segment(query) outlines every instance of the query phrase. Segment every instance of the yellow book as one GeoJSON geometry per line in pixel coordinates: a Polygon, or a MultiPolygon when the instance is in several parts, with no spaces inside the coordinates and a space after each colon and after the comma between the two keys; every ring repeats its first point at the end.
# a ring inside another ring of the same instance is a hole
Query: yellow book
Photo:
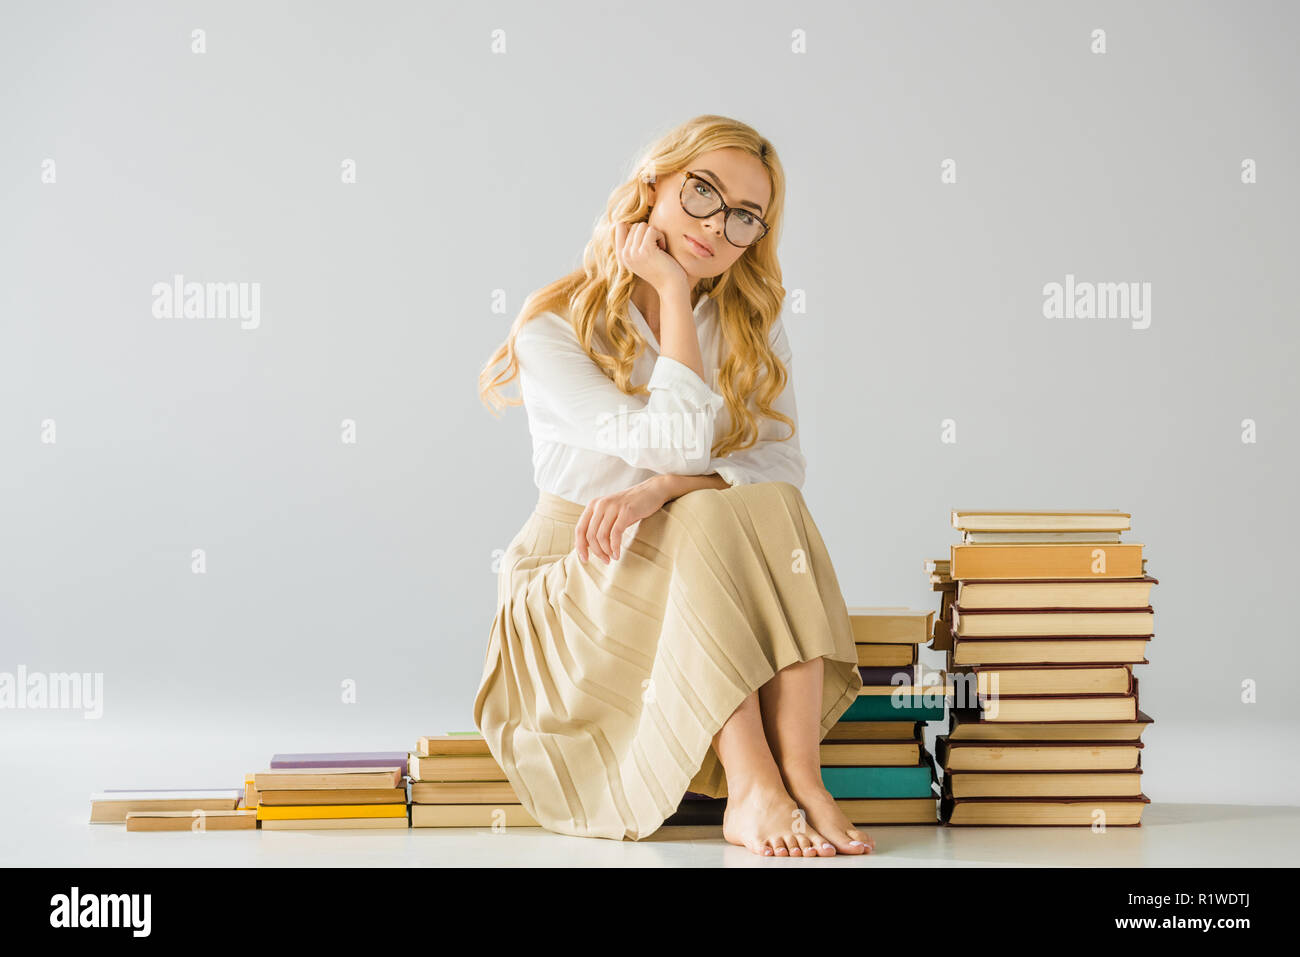
{"type": "Polygon", "coordinates": [[[954,579],[1010,580],[1015,579],[1071,579],[1086,580],[1142,577],[1142,544],[1030,544],[1008,545],[976,544],[950,546],[952,575],[954,579]]]}
{"type": "Polygon", "coordinates": [[[260,805],[256,812],[259,821],[294,819],[367,818],[406,817],[406,804],[394,804],[392,805],[296,805],[276,806],[260,805]]]}

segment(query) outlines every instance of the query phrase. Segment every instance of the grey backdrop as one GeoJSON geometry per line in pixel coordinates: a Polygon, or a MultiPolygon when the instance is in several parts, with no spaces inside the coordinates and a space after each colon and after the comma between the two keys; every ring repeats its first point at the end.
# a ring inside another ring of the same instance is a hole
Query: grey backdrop
{"type": "Polygon", "coordinates": [[[468,728],[495,599],[494,549],[504,549],[535,501],[524,410],[496,422],[476,398],[476,375],[529,291],[575,267],[594,219],[644,143],[675,123],[708,111],[741,117],[775,141],[790,177],[781,253],[786,287],[806,297],[807,312],[786,312],[808,475],[805,492],[850,603],[936,606],[921,561],[948,554],[951,507],[1087,507],[1128,509],[1155,576],[1156,637],[1141,675],[1142,706],[1157,722],[1145,737],[1145,792],[1155,800],[1296,804],[1294,551],[1296,444],[1297,31],[1300,15],[1290,3],[668,3],[626,8],[596,3],[10,4],[0,16],[0,318],[0,502],[0,670],[103,672],[104,716],[96,722],[66,711],[2,711],[8,760],[26,746],[29,774],[72,772],[71,793],[133,783],[234,785],[277,750],[410,747],[418,734],[468,728]],[[261,322],[154,317],[151,288],[178,273],[193,281],[261,283],[261,322]],[[1043,318],[1044,283],[1150,282],[1152,322],[1043,318]],[[356,420],[357,444],[340,441],[340,420],[356,420]],[[192,549],[206,549],[207,574],[191,573],[192,549]],[[206,53],[191,53],[191,30],[206,30],[206,53]],[[957,443],[941,443],[942,420],[956,420],[957,443]],[[1257,703],[1241,703],[1244,679],[1258,682],[1257,703]],[[939,181],[944,159],[957,162],[957,183],[939,181]],[[1107,53],[1089,51],[1095,28],[1106,30],[1107,53]],[[1244,418],[1256,420],[1258,442],[1241,442],[1244,418]],[[1258,183],[1240,181],[1245,159],[1257,163],[1258,183]],[[357,183],[340,182],[344,160],[356,161],[357,183]],[[357,682],[356,704],[340,701],[345,679],[357,682]],[[55,420],[57,443],[41,442],[44,421],[55,420]]]}

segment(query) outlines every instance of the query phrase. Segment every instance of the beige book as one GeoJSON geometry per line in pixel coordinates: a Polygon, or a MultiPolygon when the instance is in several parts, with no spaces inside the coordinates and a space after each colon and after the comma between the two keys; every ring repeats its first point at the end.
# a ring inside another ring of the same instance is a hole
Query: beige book
{"type": "Polygon", "coordinates": [[[959,604],[954,609],[955,636],[959,637],[1114,636],[1131,637],[1152,635],[1154,631],[1154,611],[1150,607],[1140,610],[1116,609],[1039,611],[1030,609],[990,610],[967,609],[959,604]]]}
{"type": "Polygon", "coordinates": [[[1031,510],[1013,511],[991,510],[951,510],[952,527],[964,531],[1110,531],[1121,532],[1131,529],[1131,513],[1114,510],[1031,510]]]}
{"type": "Polygon", "coordinates": [[[954,641],[953,660],[956,665],[1004,664],[1135,663],[1146,661],[1146,644],[1151,638],[1063,638],[1051,639],[1025,638],[964,640],[958,637],[954,641]]]}
{"type": "Polygon", "coordinates": [[[1159,581],[1148,577],[1091,581],[1067,580],[1030,580],[1008,581],[966,580],[957,583],[957,604],[966,609],[1051,608],[1077,609],[1102,608],[1145,609],[1149,607],[1152,588],[1159,581]]]}
{"type": "Polygon", "coordinates": [[[887,798],[872,799],[836,799],[836,804],[852,823],[861,825],[892,824],[938,824],[938,804],[934,798],[911,798],[907,799],[887,798]]]}
{"type": "Polygon", "coordinates": [[[963,532],[963,543],[984,544],[992,543],[1005,544],[1076,543],[1118,543],[1120,539],[1120,532],[1084,531],[977,531],[963,532]]]}
{"type": "Polygon", "coordinates": [[[890,740],[904,738],[915,739],[917,732],[916,723],[907,721],[841,721],[833,725],[823,741],[845,740],[858,742],[868,740],[890,740]]]}
{"type": "Polygon", "coordinates": [[[1091,826],[1103,821],[1107,827],[1140,825],[1142,809],[1150,800],[1143,795],[1140,799],[1088,798],[1045,800],[1008,800],[996,798],[978,798],[956,799],[944,807],[952,807],[946,822],[951,825],[1042,826],[1091,826]]]}
{"type": "Polygon", "coordinates": [[[473,732],[460,732],[423,736],[419,737],[415,753],[422,755],[491,755],[486,741],[478,731],[473,732]]]}
{"type": "Polygon", "coordinates": [[[197,809],[205,811],[235,810],[239,797],[238,789],[222,789],[218,790],[178,791],[166,791],[96,792],[91,795],[91,823],[124,823],[128,813],[134,811],[178,811],[189,812],[197,809]]]}
{"type": "Polygon", "coordinates": [[[1084,772],[1078,771],[1054,772],[981,772],[951,771],[944,776],[944,791],[955,797],[981,797],[1002,796],[1025,797],[1037,796],[1052,797],[1086,797],[1137,796],[1142,793],[1141,768],[1130,771],[1084,772]]]}
{"type": "Polygon", "coordinates": [[[988,744],[981,742],[949,743],[944,735],[936,739],[936,758],[945,770],[961,771],[1118,770],[1130,770],[1139,767],[1139,745],[1135,743],[1115,742],[1010,743],[988,744]]]}
{"type": "Polygon", "coordinates": [[[309,819],[291,819],[261,820],[261,830],[323,830],[346,829],[406,829],[410,826],[407,817],[309,819]]]}
{"type": "Polygon", "coordinates": [[[1014,721],[1050,722],[1055,721],[1094,721],[1135,720],[1137,712],[1135,695],[1100,695],[1069,697],[1061,696],[1052,697],[1042,696],[1009,697],[1002,695],[995,699],[981,697],[981,714],[984,720],[991,722],[1014,721]]]}
{"type": "Polygon", "coordinates": [[[934,612],[903,607],[885,607],[853,606],[848,608],[855,642],[880,644],[925,643],[931,638],[934,612]]]}
{"type": "MultiPolygon", "coordinates": [[[[903,741],[861,743],[857,742],[823,742],[820,746],[820,762],[822,766],[914,766],[921,761],[921,742],[914,739],[903,741]]],[[[904,725],[908,722],[897,722],[904,725]]]]}
{"type": "Polygon", "coordinates": [[[463,804],[459,805],[441,804],[411,804],[412,827],[535,827],[539,826],[530,814],[520,804],[463,804]]]}
{"type": "Polygon", "coordinates": [[[468,756],[420,755],[412,751],[409,755],[410,774],[413,781],[507,781],[505,774],[492,756],[468,756]]]}
{"type": "Polygon", "coordinates": [[[881,667],[899,666],[917,663],[917,644],[870,644],[856,643],[858,666],[881,667]]]}
{"type": "Polygon", "coordinates": [[[301,789],[344,789],[393,788],[402,785],[403,772],[400,767],[379,769],[375,768],[294,768],[272,769],[255,772],[254,777],[255,786],[258,791],[301,789]]]}
{"type": "Polygon", "coordinates": [[[949,729],[946,736],[950,741],[1027,742],[1073,741],[1077,742],[1112,741],[1139,742],[1146,727],[1155,722],[1140,709],[1134,721],[1092,722],[988,722],[979,720],[977,710],[953,708],[949,711],[949,729]]]}
{"type": "Polygon", "coordinates": [[[969,682],[957,675],[949,676],[951,682],[982,695],[1057,695],[1128,694],[1132,689],[1132,677],[1129,665],[1100,665],[1094,667],[1080,666],[1055,668],[1015,667],[1006,668],[979,666],[971,673],[969,682]]]}
{"type": "Polygon", "coordinates": [[[256,812],[251,809],[237,809],[235,810],[203,811],[137,811],[127,812],[125,822],[127,831],[200,831],[257,830],[256,812]]]}
{"type": "Polygon", "coordinates": [[[1142,577],[1142,543],[1116,544],[992,544],[966,544],[950,546],[953,579],[972,579],[1012,580],[1027,579],[1041,580],[1062,578],[1086,580],[1097,580],[1142,577]]]}
{"type": "Polygon", "coordinates": [[[432,782],[416,781],[411,784],[411,803],[432,804],[518,804],[519,800],[511,784],[507,781],[432,782]]]}

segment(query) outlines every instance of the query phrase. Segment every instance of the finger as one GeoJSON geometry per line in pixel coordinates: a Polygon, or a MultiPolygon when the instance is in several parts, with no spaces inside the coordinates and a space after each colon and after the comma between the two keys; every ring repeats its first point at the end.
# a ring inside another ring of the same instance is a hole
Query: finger
{"type": "Polygon", "coordinates": [[[622,539],[624,533],[631,523],[629,522],[630,514],[625,511],[620,513],[618,520],[614,524],[610,533],[611,548],[615,560],[620,559],[622,539]]]}
{"type": "Polygon", "coordinates": [[[597,539],[602,549],[609,558],[613,558],[614,552],[610,540],[610,532],[613,525],[617,520],[620,509],[612,507],[606,509],[597,531],[597,539]]]}
{"type": "Polygon", "coordinates": [[[575,547],[582,562],[588,562],[588,554],[586,542],[587,529],[592,513],[594,503],[589,502],[583,512],[575,529],[574,535],[575,547]]]}
{"type": "Polygon", "coordinates": [[[603,504],[596,504],[593,509],[592,519],[589,523],[586,537],[589,550],[608,564],[608,558],[599,540],[598,527],[605,510],[603,504]]]}

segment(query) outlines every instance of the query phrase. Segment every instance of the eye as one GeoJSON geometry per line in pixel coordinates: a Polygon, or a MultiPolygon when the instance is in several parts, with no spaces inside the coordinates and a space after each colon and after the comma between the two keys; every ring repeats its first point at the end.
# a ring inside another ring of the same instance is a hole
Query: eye
{"type": "Polygon", "coordinates": [[[755,221],[753,214],[742,210],[737,210],[736,214],[745,225],[753,225],[755,221]]]}
{"type": "Polygon", "coordinates": [[[694,185],[695,189],[702,195],[711,196],[713,195],[711,188],[701,180],[695,180],[694,185]]]}

